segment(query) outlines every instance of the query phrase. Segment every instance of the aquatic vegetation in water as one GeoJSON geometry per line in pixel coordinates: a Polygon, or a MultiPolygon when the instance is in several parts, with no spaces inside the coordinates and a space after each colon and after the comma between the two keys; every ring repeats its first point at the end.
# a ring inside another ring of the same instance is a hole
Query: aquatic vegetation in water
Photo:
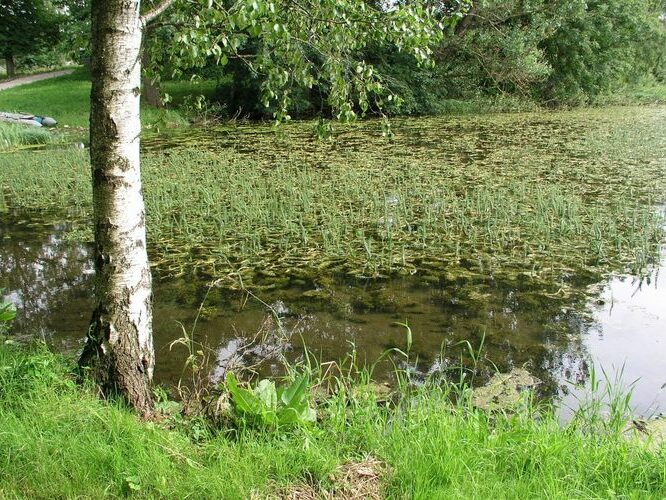
{"type": "MultiPolygon", "coordinates": [[[[259,125],[188,131],[145,139],[144,173],[150,247],[153,264],[168,276],[193,272],[221,278],[226,286],[267,284],[276,287],[341,274],[356,278],[419,274],[427,281],[479,278],[541,283],[548,293],[568,294],[572,278],[626,269],[639,270],[650,265],[663,238],[662,217],[653,207],[663,201],[666,142],[662,128],[666,107],[601,109],[570,112],[488,116],[462,119],[425,119],[396,121],[394,141],[383,139],[377,122],[366,122],[341,129],[334,141],[314,141],[309,123],[299,123],[276,130],[259,125]]],[[[5,206],[42,209],[69,206],[75,215],[84,218],[90,209],[89,170],[86,155],[72,151],[41,154],[39,169],[23,154],[6,155],[0,174],[5,206]]]]}

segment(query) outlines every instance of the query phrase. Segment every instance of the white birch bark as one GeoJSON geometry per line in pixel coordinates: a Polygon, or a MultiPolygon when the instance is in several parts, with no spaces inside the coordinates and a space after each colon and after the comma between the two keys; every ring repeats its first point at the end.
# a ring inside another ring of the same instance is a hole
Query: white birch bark
{"type": "Polygon", "coordinates": [[[139,111],[141,75],[140,52],[143,24],[140,18],[140,0],[92,0],[92,79],[90,129],[90,153],[92,166],[95,244],[95,309],[80,364],[87,368],[106,394],[119,393],[142,414],[150,414],[153,406],[150,386],[154,364],[154,354],[152,334],[152,304],[151,277],[146,248],[145,213],[141,182],[139,149],[141,128],[139,111]]]}

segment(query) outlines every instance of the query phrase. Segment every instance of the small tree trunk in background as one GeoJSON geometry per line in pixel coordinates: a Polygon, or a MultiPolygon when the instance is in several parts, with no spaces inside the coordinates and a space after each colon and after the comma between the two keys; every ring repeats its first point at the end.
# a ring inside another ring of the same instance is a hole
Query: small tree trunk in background
{"type": "Polygon", "coordinates": [[[154,83],[150,78],[143,76],[143,97],[145,102],[149,105],[155,107],[160,108],[164,107],[164,103],[161,96],[161,92],[159,84],[154,83]]]}
{"type": "Polygon", "coordinates": [[[16,69],[15,60],[13,55],[10,54],[5,56],[5,64],[6,72],[8,77],[13,77],[16,73],[16,69]]]}
{"type": "Polygon", "coordinates": [[[80,363],[99,384],[105,394],[121,394],[140,414],[149,415],[153,408],[151,385],[154,362],[152,331],[151,278],[146,249],[145,214],[140,175],[139,138],[141,129],[139,110],[141,75],[140,52],[142,33],[138,0],[92,0],[92,79],[90,129],[90,153],[92,170],[95,242],[95,309],[80,363]]]}
{"type": "MultiPolygon", "coordinates": [[[[164,103],[161,96],[161,90],[159,84],[144,74],[142,75],[142,94],[144,102],[151,106],[159,108],[163,107],[164,103]]],[[[143,51],[142,59],[143,67],[146,68],[150,65],[148,50],[143,51]]]]}

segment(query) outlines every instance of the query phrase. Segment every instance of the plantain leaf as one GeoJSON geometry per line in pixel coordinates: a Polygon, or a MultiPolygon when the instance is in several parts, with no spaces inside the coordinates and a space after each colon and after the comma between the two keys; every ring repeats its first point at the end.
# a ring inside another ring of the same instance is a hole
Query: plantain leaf
{"type": "Polygon", "coordinates": [[[281,394],[281,402],[287,407],[294,407],[302,400],[308,387],[309,381],[308,373],[303,373],[301,376],[296,378],[281,394]]]}
{"type": "Polygon", "coordinates": [[[0,323],[6,323],[12,321],[16,316],[16,311],[14,305],[11,303],[0,303],[0,323]]]}
{"type": "Polygon", "coordinates": [[[256,416],[259,416],[263,414],[262,402],[252,391],[245,389],[239,387],[236,379],[232,372],[228,372],[226,379],[227,388],[232,397],[234,403],[237,410],[241,412],[256,416]]]}
{"type": "Polygon", "coordinates": [[[256,396],[260,399],[264,407],[264,410],[268,409],[274,411],[277,409],[277,403],[278,403],[276,387],[274,382],[267,379],[264,379],[259,382],[257,386],[253,391],[256,396]]]}

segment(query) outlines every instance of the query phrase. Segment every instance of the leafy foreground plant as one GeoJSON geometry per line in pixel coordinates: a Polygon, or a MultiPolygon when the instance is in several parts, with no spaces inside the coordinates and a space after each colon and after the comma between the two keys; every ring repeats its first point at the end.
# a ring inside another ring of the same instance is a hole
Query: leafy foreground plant
{"type": "Polygon", "coordinates": [[[296,378],[293,382],[287,386],[276,388],[275,382],[264,378],[253,388],[247,389],[240,387],[234,374],[230,372],[227,376],[225,386],[233,400],[235,410],[251,422],[256,422],[265,426],[272,427],[307,423],[316,421],[316,411],[310,407],[307,395],[309,390],[309,377],[306,372],[296,378]]]}
{"type": "MultiPolygon", "coordinates": [[[[0,301],[0,335],[8,332],[11,323],[16,316],[16,309],[12,302],[8,302],[0,301]]],[[[0,294],[4,290],[0,289],[0,294]]]]}
{"type": "Polygon", "coordinates": [[[538,498],[663,497],[666,493],[665,450],[653,452],[639,442],[628,441],[621,432],[608,427],[585,428],[561,427],[551,410],[532,405],[519,412],[488,414],[472,407],[464,396],[452,404],[455,387],[430,383],[402,395],[393,406],[379,405],[377,396],[350,379],[340,378],[337,388],[317,406],[318,421],[296,426],[259,425],[216,428],[205,437],[193,435],[198,422],[185,419],[176,427],[171,420],[143,422],[116,401],[101,402],[91,388],[77,386],[70,375],[72,365],[43,346],[20,347],[0,341],[0,498],[134,496],[138,498],[184,497],[207,498],[260,498],[309,492],[321,496],[336,494],[341,498],[364,480],[371,481],[379,494],[389,498],[486,497],[538,498]]]}

